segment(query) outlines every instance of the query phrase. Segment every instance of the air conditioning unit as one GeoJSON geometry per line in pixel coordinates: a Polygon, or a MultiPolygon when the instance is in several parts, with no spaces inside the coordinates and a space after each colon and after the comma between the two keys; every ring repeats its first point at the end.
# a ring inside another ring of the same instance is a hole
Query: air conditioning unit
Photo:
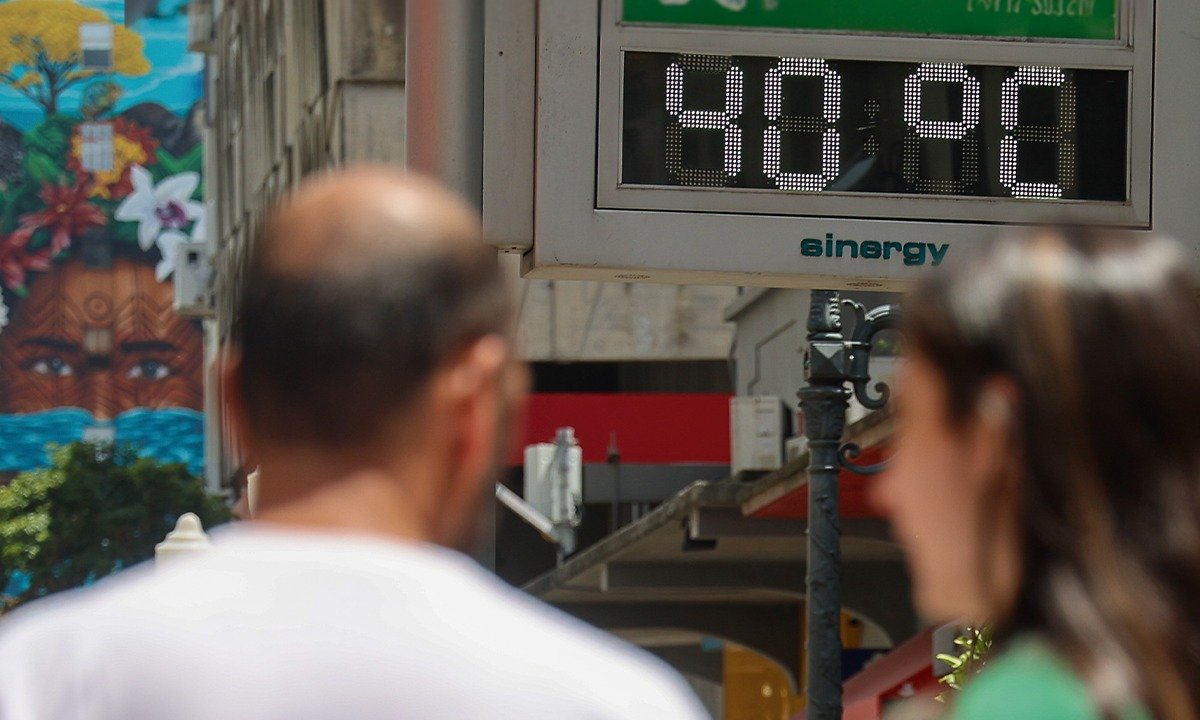
{"type": "Polygon", "coordinates": [[[79,37],[80,45],[79,66],[81,71],[110,72],[113,68],[114,28],[112,24],[108,22],[82,23],[79,27],[79,37]]]}
{"type": "Polygon", "coordinates": [[[750,396],[730,398],[731,424],[731,472],[734,476],[743,471],[770,471],[782,468],[784,456],[784,444],[788,434],[789,411],[778,396],[750,396]]]}
{"type": "Polygon", "coordinates": [[[576,524],[582,504],[583,493],[582,488],[582,448],[575,443],[572,430],[565,445],[546,443],[530,445],[525,448],[524,500],[555,524],[564,523],[576,524]],[[565,478],[562,471],[560,453],[565,453],[566,469],[565,478]]]}
{"type": "Polygon", "coordinates": [[[210,289],[212,271],[206,242],[184,242],[179,244],[175,258],[174,281],[174,309],[179,315],[191,317],[211,317],[213,313],[210,289]]]}
{"type": "Polygon", "coordinates": [[[212,0],[192,0],[188,5],[188,51],[213,54],[217,53],[216,40],[216,30],[214,9],[212,0]]]}

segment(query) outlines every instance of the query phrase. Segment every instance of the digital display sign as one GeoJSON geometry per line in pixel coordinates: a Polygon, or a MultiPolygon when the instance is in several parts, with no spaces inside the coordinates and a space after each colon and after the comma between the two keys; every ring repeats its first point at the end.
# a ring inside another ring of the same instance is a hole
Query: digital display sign
{"type": "Polygon", "coordinates": [[[569,280],[729,284],[742,286],[899,289],[1002,235],[1003,227],[1049,223],[1099,225],[1175,235],[1200,259],[1200,146],[1193,137],[1200,106],[1200,48],[1192,35],[1200,20],[1195,0],[574,0],[486,0],[504,9],[486,17],[483,216],[496,247],[519,254],[526,277],[569,280]]]}
{"type": "Polygon", "coordinates": [[[1127,201],[1128,71],[1044,66],[1012,66],[934,62],[855,61],[809,57],[774,57],[629,51],[623,54],[620,182],[625,186],[684,186],[694,188],[742,188],[798,193],[873,193],[1042,200],[1127,201]]]}
{"type": "Polygon", "coordinates": [[[838,0],[754,0],[710,1],[622,0],[622,19],[625,23],[672,26],[718,26],[728,28],[828,31],[979,37],[1113,40],[1119,36],[1120,3],[1116,0],[838,0]]]}

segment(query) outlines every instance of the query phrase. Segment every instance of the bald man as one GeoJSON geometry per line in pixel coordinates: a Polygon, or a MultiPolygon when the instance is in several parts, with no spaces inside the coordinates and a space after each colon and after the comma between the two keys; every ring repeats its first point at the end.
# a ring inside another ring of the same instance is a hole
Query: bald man
{"type": "Polygon", "coordinates": [[[223,376],[229,415],[261,477],[255,520],[217,532],[213,551],[161,567],[128,570],[90,589],[38,601],[0,623],[0,717],[4,720],[115,720],[352,719],[691,720],[707,717],[680,677],[655,659],[512,590],[458,552],[476,541],[496,470],[526,392],[527,370],[512,357],[513,308],[493,252],[482,241],[478,218],[466,205],[430,182],[373,167],[327,175],[302,189],[264,225],[242,280],[236,336],[223,376]]]}

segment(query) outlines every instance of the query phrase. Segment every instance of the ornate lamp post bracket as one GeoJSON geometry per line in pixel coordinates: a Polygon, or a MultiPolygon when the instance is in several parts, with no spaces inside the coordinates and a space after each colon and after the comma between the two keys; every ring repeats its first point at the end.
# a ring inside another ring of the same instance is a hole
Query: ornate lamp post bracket
{"type": "MultiPolygon", "coordinates": [[[[884,407],[890,398],[890,388],[885,382],[877,382],[873,389],[878,395],[872,396],[869,389],[870,381],[869,362],[875,336],[883,332],[898,327],[900,308],[896,305],[882,305],[867,312],[861,303],[847,300],[842,302],[855,314],[856,321],[851,339],[846,342],[849,368],[846,379],[852,385],[854,395],[864,407],[874,410],[884,407]]],[[[886,468],[886,462],[863,466],[852,461],[861,455],[861,449],[856,443],[846,443],[839,448],[838,458],[841,467],[857,474],[866,475],[877,474],[886,468]]]]}

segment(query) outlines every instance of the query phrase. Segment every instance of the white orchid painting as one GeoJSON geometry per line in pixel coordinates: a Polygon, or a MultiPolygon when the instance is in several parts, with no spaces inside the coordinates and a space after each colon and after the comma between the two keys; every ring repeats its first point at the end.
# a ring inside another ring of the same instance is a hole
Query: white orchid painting
{"type": "Polygon", "coordinates": [[[161,282],[167,280],[173,272],[178,245],[190,239],[181,231],[192,222],[192,238],[203,239],[205,223],[203,203],[190,199],[199,184],[200,176],[194,172],[185,172],[165,178],[156,185],[149,171],[138,164],[131,168],[132,191],[115,210],[114,216],[118,221],[138,222],[138,243],[144,251],[156,245],[162,257],[156,267],[156,278],[161,282]]]}
{"type": "Polygon", "coordinates": [[[138,222],[138,241],[142,250],[148,250],[156,244],[161,233],[166,230],[180,231],[191,222],[199,220],[205,209],[202,203],[191,199],[200,181],[199,173],[185,172],[164,178],[156,186],[149,171],[138,164],[131,168],[131,179],[133,190],[116,209],[114,215],[117,221],[138,222]]]}

